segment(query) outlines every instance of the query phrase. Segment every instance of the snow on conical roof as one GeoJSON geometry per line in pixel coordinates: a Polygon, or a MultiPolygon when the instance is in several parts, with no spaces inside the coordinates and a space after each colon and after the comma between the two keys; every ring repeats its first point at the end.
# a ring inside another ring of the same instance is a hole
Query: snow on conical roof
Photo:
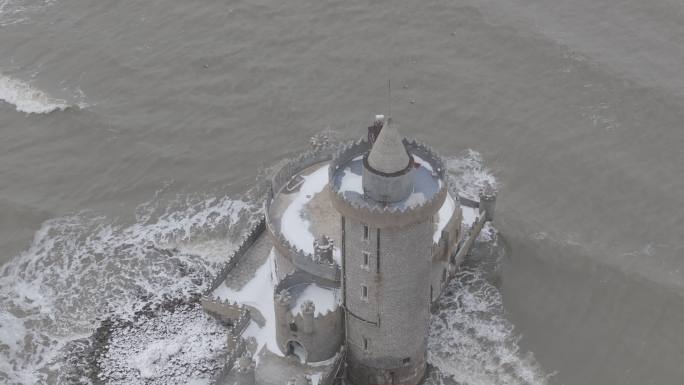
{"type": "Polygon", "coordinates": [[[410,159],[401,137],[394,124],[390,124],[390,120],[388,118],[375,141],[368,157],[368,163],[373,169],[387,174],[398,172],[404,170],[410,164],[410,159]]]}

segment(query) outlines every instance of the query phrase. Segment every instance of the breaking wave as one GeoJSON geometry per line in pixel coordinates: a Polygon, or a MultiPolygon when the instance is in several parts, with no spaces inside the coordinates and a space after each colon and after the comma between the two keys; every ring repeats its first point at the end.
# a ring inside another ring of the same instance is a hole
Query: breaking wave
{"type": "Polygon", "coordinates": [[[440,310],[431,317],[428,356],[428,360],[437,370],[430,379],[437,384],[452,383],[474,385],[546,385],[550,376],[539,365],[531,353],[522,353],[518,345],[519,337],[514,331],[514,327],[504,316],[501,295],[497,288],[485,280],[483,271],[476,267],[464,269],[450,282],[438,304],[440,310]]]}
{"type": "MultiPolygon", "coordinates": [[[[519,335],[515,333],[514,325],[505,318],[501,294],[492,281],[491,272],[498,270],[500,259],[482,260],[482,256],[467,261],[457,275],[448,285],[438,303],[438,311],[431,317],[428,354],[428,361],[434,368],[426,383],[438,385],[546,385],[550,376],[539,365],[532,354],[520,352],[519,335]]],[[[484,166],[481,155],[473,150],[467,150],[461,156],[446,158],[448,171],[460,194],[476,202],[480,191],[487,182],[496,188],[498,183],[491,171],[484,166]]],[[[498,241],[496,229],[488,223],[477,240],[492,246],[489,253],[493,253],[498,241]]]]}
{"type": "Polygon", "coordinates": [[[447,168],[448,172],[456,186],[460,195],[473,200],[479,200],[479,193],[485,185],[487,183],[496,189],[498,183],[491,170],[484,166],[481,154],[475,150],[469,149],[459,156],[445,158],[447,168]]]}
{"type": "Polygon", "coordinates": [[[13,78],[6,76],[0,74],[0,100],[15,106],[17,111],[29,114],[44,114],[56,111],[63,111],[70,108],[83,108],[88,106],[84,103],[71,104],[65,100],[54,98],[42,91],[33,87],[29,84],[13,78]]]}
{"type": "Polygon", "coordinates": [[[226,197],[211,197],[183,196],[171,203],[154,200],[138,207],[134,224],[125,224],[91,212],[85,212],[70,216],[46,221],[35,235],[30,248],[3,266],[0,276],[0,382],[14,384],[53,383],[63,361],[62,350],[70,341],[89,336],[101,320],[109,316],[125,319],[149,304],[160,303],[169,298],[183,298],[202,291],[207,287],[234,246],[232,241],[258,217],[259,208],[251,203],[226,197]]]}
{"type": "MultiPolygon", "coordinates": [[[[11,384],[42,383],[67,383],[65,352],[78,344],[79,339],[91,336],[102,320],[108,317],[133,320],[133,315],[148,305],[189,296],[204,290],[234,247],[232,242],[256,221],[261,213],[260,205],[253,200],[236,200],[223,196],[181,196],[166,200],[163,188],[153,199],[137,207],[132,224],[88,212],[46,221],[36,233],[31,247],[0,268],[0,382],[11,384]]],[[[512,324],[504,318],[499,291],[484,279],[476,268],[462,271],[449,285],[447,294],[440,300],[440,311],[431,318],[428,360],[435,369],[428,381],[440,384],[527,384],[546,385],[547,377],[531,355],[520,352],[512,324]]],[[[114,336],[113,362],[128,354],[141,360],[119,367],[103,367],[107,371],[121,373],[132,382],[135,373],[145,374],[147,382],[170,383],[165,362],[189,360],[209,370],[216,364],[215,350],[221,347],[211,345],[208,354],[205,345],[213,338],[223,340],[221,333],[199,310],[189,309],[183,312],[166,315],[159,320],[175,325],[169,334],[157,335],[155,319],[142,323],[146,340],[132,340],[123,334],[114,336]],[[176,351],[178,344],[190,344],[185,356],[176,351]],[[146,361],[153,363],[141,368],[135,368],[146,361]]],[[[470,150],[465,155],[448,159],[449,172],[460,187],[474,198],[485,181],[494,184],[495,180],[476,152],[470,150]]],[[[184,373],[173,381],[179,383],[193,373],[184,373]]]]}

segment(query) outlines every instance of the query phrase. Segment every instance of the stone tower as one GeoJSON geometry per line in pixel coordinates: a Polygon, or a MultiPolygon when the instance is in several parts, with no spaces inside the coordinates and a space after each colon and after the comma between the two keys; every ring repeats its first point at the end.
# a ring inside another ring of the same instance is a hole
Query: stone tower
{"type": "Polygon", "coordinates": [[[341,214],[344,300],[346,327],[348,377],[354,385],[414,385],[420,382],[425,374],[429,312],[431,297],[431,275],[434,225],[433,217],[444,202],[447,192],[439,158],[427,159],[433,152],[414,142],[411,147],[399,134],[396,128],[386,120],[372,148],[368,149],[368,142],[363,142],[341,152],[333,163],[331,174],[336,173],[332,187],[334,205],[341,214]],[[354,162],[362,162],[361,189],[350,188],[351,182],[344,179],[355,166],[354,162]],[[417,158],[412,150],[421,154],[417,158]],[[359,151],[364,154],[360,161],[359,151]]]}
{"type": "Polygon", "coordinates": [[[413,185],[411,175],[413,168],[413,158],[409,155],[395,126],[386,120],[370,152],[364,156],[363,178],[362,180],[364,193],[373,200],[384,203],[396,202],[405,199],[412,191],[413,185]]]}

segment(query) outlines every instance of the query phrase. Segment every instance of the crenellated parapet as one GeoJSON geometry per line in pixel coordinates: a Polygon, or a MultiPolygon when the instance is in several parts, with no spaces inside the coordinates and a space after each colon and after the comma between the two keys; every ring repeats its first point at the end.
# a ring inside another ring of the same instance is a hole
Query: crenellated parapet
{"type": "Polygon", "coordinates": [[[331,160],[338,146],[325,142],[289,161],[284,164],[272,178],[271,187],[265,202],[265,225],[273,241],[274,247],[297,268],[326,279],[331,282],[339,282],[341,274],[340,267],[331,260],[318,258],[313,254],[305,251],[293,244],[274,226],[270,216],[271,205],[276,194],[288,185],[300,172],[309,167],[319,163],[331,160]]]}
{"type": "Polygon", "coordinates": [[[211,292],[221,285],[229,273],[239,262],[249,249],[263,232],[266,227],[266,219],[264,215],[257,220],[237,242],[238,248],[234,249],[227,259],[228,262],[220,269],[216,277],[213,281],[210,288],[206,293],[211,292]]]}
{"type": "Polygon", "coordinates": [[[239,334],[247,325],[251,319],[249,310],[244,306],[234,302],[220,300],[204,296],[200,299],[200,303],[204,311],[222,323],[231,327],[235,334],[239,334]]]}
{"type": "Polygon", "coordinates": [[[237,334],[231,333],[228,338],[227,349],[229,353],[226,358],[223,366],[210,380],[209,384],[225,384],[254,385],[255,374],[255,365],[247,349],[247,345],[244,339],[237,334]]]}
{"type": "Polygon", "coordinates": [[[342,146],[332,159],[329,168],[329,180],[331,199],[336,209],[344,216],[349,216],[375,227],[399,227],[422,221],[435,214],[443,204],[449,189],[445,176],[445,168],[441,157],[426,144],[413,140],[405,140],[404,144],[409,152],[428,162],[434,173],[440,180],[439,188],[437,192],[424,201],[411,206],[406,206],[394,204],[382,204],[369,199],[358,198],[358,194],[351,196],[349,192],[342,191],[335,182],[336,174],[352,160],[365,154],[368,150],[368,143],[364,140],[359,140],[342,146]]]}
{"type": "Polygon", "coordinates": [[[285,186],[293,177],[306,168],[318,163],[325,161],[329,161],[339,147],[335,144],[326,143],[326,144],[304,152],[299,155],[295,158],[288,160],[274,175],[271,180],[271,189],[266,204],[270,205],[269,200],[272,200],[273,196],[285,186]]]}
{"type": "Polygon", "coordinates": [[[414,139],[405,139],[404,142],[409,152],[425,160],[429,163],[440,179],[445,180],[446,169],[441,156],[431,147],[425,143],[414,139]]]}
{"type": "Polygon", "coordinates": [[[340,266],[331,260],[319,259],[315,258],[314,254],[308,253],[289,242],[282,233],[277,231],[270,223],[267,227],[273,241],[274,247],[297,268],[329,281],[328,285],[340,281],[341,273],[340,266]]]}

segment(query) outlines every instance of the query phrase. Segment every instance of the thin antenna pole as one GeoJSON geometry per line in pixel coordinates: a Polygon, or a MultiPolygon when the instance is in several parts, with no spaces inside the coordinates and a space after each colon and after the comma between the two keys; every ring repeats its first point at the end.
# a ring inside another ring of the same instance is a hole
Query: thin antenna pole
{"type": "Polygon", "coordinates": [[[388,118],[391,117],[391,79],[388,79],[388,118]]]}

